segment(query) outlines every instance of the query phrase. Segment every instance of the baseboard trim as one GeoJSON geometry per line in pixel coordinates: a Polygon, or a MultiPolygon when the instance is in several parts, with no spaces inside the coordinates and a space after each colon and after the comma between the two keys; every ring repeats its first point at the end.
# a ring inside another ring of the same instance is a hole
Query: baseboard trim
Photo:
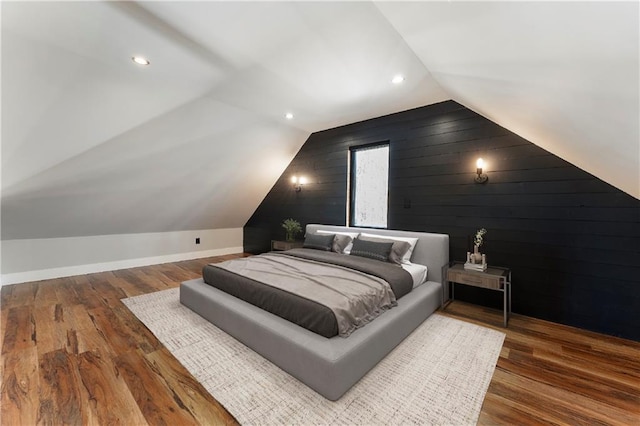
{"type": "Polygon", "coordinates": [[[131,259],[101,263],[89,264],[22,272],[5,274],[0,275],[0,286],[66,277],[124,269],[188,260],[239,253],[243,253],[243,247],[230,247],[228,248],[216,249],[159,256],[131,259]]]}

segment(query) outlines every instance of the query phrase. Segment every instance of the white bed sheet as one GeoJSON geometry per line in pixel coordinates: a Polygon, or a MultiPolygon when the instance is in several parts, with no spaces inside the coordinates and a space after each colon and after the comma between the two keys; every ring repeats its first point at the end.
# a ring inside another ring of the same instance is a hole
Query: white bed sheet
{"type": "Polygon", "coordinates": [[[413,281],[413,289],[425,282],[427,278],[428,270],[427,266],[411,263],[402,263],[401,266],[403,269],[411,274],[413,281]]]}

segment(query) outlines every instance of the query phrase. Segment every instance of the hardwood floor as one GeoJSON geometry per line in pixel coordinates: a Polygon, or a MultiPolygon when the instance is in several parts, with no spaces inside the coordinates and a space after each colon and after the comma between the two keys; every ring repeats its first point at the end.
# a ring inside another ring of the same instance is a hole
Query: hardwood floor
{"type": "MultiPolygon", "coordinates": [[[[1,425],[59,424],[181,424],[236,424],[235,420],[171,355],[119,300],[123,298],[179,286],[181,281],[199,277],[203,265],[238,256],[211,258],[72,277],[3,287],[1,292],[0,335],[2,350],[1,425]]],[[[610,337],[517,315],[513,316],[506,330],[501,327],[501,312],[454,301],[442,314],[505,331],[507,336],[480,415],[479,424],[612,424],[627,425],[640,424],[640,343],[610,337]]]]}
{"type": "Polygon", "coordinates": [[[519,315],[513,315],[506,330],[502,326],[502,312],[456,301],[439,313],[503,331],[507,334],[501,353],[483,405],[479,421],[480,425],[506,424],[510,425],[541,424],[594,425],[599,424],[626,425],[640,425],[640,343],[565,326],[519,315]]]}

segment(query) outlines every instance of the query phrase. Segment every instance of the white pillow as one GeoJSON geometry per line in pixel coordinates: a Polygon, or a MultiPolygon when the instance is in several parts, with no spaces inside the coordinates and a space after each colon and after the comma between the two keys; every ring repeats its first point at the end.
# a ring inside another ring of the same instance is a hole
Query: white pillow
{"type": "MultiPolygon", "coordinates": [[[[322,234],[334,234],[345,235],[350,236],[353,240],[356,239],[359,234],[360,233],[346,232],[334,231],[322,230],[318,230],[315,232],[322,234]]],[[[353,245],[353,242],[351,241],[343,251],[343,254],[350,254],[351,249],[353,245]]]]}
{"type": "Polygon", "coordinates": [[[398,237],[399,236],[382,235],[363,233],[359,234],[365,237],[371,237],[389,240],[392,241],[402,241],[407,242],[411,245],[409,249],[402,259],[403,263],[410,262],[411,257],[414,249],[418,241],[418,238],[398,237]]]}

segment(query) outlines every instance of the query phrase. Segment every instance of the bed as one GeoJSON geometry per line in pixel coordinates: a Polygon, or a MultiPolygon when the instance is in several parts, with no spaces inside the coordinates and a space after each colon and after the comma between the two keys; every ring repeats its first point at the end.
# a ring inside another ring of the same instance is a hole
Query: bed
{"type": "Polygon", "coordinates": [[[416,286],[410,292],[397,300],[397,306],[382,313],[374,320],[354,331],[346,338],[338,336],[326,338],[205,283],[202,278],[181,283],[180,302],[307,385],[329,400],[337,400],[441,305],[443,300],[442,269],[449,261],[449,235],[399,231],[366,229],[310,224],[306,228],[307,233],[328,232],[359,232],[383,236],[395,236],[417,238],[418,242],[411,256],[411,263],[428,266],[426,282],[416,286]]]}

